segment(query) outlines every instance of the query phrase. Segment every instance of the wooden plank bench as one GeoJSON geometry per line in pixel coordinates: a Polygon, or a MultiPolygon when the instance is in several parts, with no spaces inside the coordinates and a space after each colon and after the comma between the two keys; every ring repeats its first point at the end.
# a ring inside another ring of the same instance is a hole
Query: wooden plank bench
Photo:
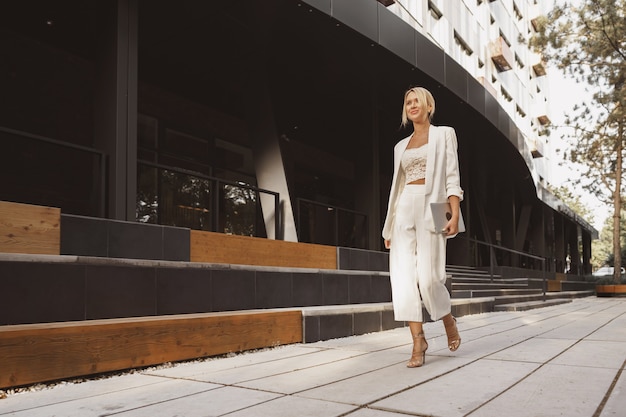
{"type": "Polygon", "coordinates": [[[60,254],[60,230],[61,212],[60,208],[47,207],[2,201],[0,201],[0,252],[56,255],[60,254]]]}
{"type": "Polygon", "coordinates": [[[254,349],[302,342],[302,314],[300,310],[278,309],[179,315],[171,316],[129,318],[58,323],[0,326],[0,388],[16,387],[36,383],[142,367],[176,361],[186,360],[254,349]]]}
{"type": "Polygon", "coordinates": [[[190,260],[194,262],[217,263],[250,265],[324,269],[337,269],[337,248],[333,246],[275,240],[210,232],[191,230],[190,241],[190,260]]]}

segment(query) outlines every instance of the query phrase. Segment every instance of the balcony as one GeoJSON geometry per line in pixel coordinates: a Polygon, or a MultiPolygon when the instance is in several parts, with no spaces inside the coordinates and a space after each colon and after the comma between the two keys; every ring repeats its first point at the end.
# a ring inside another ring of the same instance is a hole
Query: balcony
{"type": "Polygon", "coordinates": [[[537,77],[545,76],[546,74],[546,64],[543,59],[543,58],[540,54],[534,53],[532,54],[531,63],[532,67],[537,77]]]}
{"type": "Polygon", "coordinates": [[[540,158],[544,156],[544,146],[543,141],[537,138],[533,138],[527,140],[531,154],[534,158],[540,158]]]}
{"type": "Polygon", "coordinates": [[[542,18],[546,18],[542,11],[541,7],[537,4],[531,6],[530,11],[530,20],[532,25],[535,32],[539,32],[542,18]]]}
{"type": "Polygon", "coordinates": [[[548,116],[548,107],[546,101],[535,102],[533,109],[533,116],[536,117],[539,122],[543,127],[551,123],[551,121],[548,116]]]}
{"type": "Polygon", "coordinates": [[[511,70],[515,61],[514,55],[512,51],[508,45],[502,37],[499,37],[498,39],[490,43],[489,44],[489,54],[497,69],[500,72],[511,70]]]}

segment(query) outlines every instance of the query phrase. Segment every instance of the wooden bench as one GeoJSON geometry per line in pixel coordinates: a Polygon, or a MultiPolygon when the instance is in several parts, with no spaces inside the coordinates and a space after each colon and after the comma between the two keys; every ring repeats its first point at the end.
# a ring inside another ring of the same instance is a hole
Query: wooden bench
{"type": "Polygon", "coordinates": [[[54,255],[60,255],[60,232],[61,212],[59,208],[37,206],[33,205],[0,201],[0,252],[11,253],[45,254],[54,255]]]}
{"type": "Polygon", "coordinates": [[[337,269],[337,247],[314,244],[283,241],[244,236],[228,235],[219,233],[191,230],[190,243],[190,261],[195,262],[237,264],[248,265],[290,267],[324,269],[337,269]]]}
{"type": "Polygon", "coordinates": [[[0,326],[0,388],[14,387],[43,382],[154,365],[169,362],[186,360],[254,349],[302,342],[302,314],[300,310],[254,310],[248,311],[115,319],[78,322],[0,326]]]}

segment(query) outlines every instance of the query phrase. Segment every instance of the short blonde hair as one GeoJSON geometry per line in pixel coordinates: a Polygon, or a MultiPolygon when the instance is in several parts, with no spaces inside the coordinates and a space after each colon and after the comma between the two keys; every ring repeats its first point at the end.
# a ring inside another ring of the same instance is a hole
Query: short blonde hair
{"type": "Polygon", "coordinates": [[[435,111],[435,103],[434,98],[430,92],[426,89],[422,87],[413,87],[406,91],[404,95],[403,107],[402,112],[402,127],[406,126],[408,123],[408,119],[406,109],[406,104],[407,96],[412,92],[416,94],[419,102],[423,109],[431,108],[428,114],[429,121],[432,121],[435,111]]]}

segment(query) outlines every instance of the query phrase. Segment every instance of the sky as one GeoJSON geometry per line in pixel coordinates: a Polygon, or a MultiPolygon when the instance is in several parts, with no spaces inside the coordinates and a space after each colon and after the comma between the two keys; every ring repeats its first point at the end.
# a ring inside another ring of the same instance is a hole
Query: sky
{"type": "MultiPolygon", "coordinates": [[[[581,200],[596,216],[590,222],[600,232],[606,219],[611,214],[610,207],[598,201],[596,197],[592,196],[580,186],[575,186],[568,181],[571,178],[576,178],[580,175],[571,168],[571,164],[558,165],[563,161],[562,154],[555,154],[557,149],[566,149],[572,145],[572,140],[566,141],[561,138],[563,134],[571,133],[571,130],[553,130],[549,138],[551,154],[550,158],[552,175],[551,182],[553,186],[558,187],[562,185],[574,188],[574,193],[581,195],[581,200]]],[[[567,76],[557,68],[548,68],[549,86],[550,92],[549,96],[550,116],[553,126],[564,125],[565,113],[570,112],[575,104],[580,103],[592,94],[585,90],[585,85],[576,83],[571,77],[567,76]]]]}

